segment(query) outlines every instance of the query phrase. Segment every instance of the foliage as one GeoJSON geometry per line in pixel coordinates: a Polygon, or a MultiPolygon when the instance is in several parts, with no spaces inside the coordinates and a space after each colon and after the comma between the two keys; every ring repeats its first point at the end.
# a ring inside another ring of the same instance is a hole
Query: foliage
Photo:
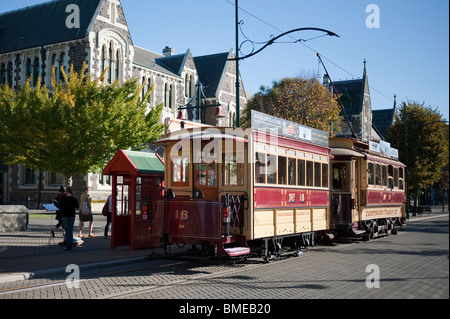
{"type": "Polygon", "coordinates": [[[442,117],[438,110],[420,103],[412,101],[402,102],[397,119],[393,125],[388,130],[386,134],[386,138],[391,144],[391,145],[399,150],[400,160],[407,165],[408,175],[408,182],[409,188],[413,195],[417,195],[420,190],[441,179],[442,169],[449,162],[449,128],[442,117]],[[405,141],[405,121],[406,123],[407,138],[405,141]],[[407,154],[404,150],[407,142],[407,154]]]}
{"type": "Polygon", "coordinates": [[[93,80],[90,75],[85,75],[88,66],[84,64],[79,75],[71,67],[69,78],[61,67],[64,80],[57,83],[55,79],[55,68],[53,68],[51,91],[38,81],[36,88],[32,88],[28,80],[23,87],[14,90],[5,85],[0,88],[0,147],[2,153],[9,154],[4,161],[9,164],[21,164],[31,168],[63,174],[67,180],[74,174],[97,171],[105,165],[119,149],[126,149],[139,146],[157,139],[164,128],[158,124],[162,105],[152,109],[146,116],[146,100],[151,89],[143,100],[138,99],[141,88],[134,78],[120,85],[117,81],[111,85],[105,85],[101,82],[107,70],[103,74],[99,80],[93,80]]]}
{"type": "Polygon", "coordinates": [[[328,89],[326,89],[316,78],[304,78],[296,77],[294,78],[285,78],[279,81],[274,81],[272,89],[262,86],[259,91],[248,103],[243,115],[243,126],[249,126],[251,110],[255,110],[277,117],[328,132],[333,128],[340,127],[341,118],[339,117],[340,108],[336,100],[328,89]]]}

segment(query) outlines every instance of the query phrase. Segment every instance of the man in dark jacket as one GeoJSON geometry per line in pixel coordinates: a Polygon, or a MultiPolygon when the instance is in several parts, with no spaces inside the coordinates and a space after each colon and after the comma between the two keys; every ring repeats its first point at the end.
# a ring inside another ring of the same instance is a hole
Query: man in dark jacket
{"type": "Polygon", "coordinates": [[[65,231],[65,246],[64,250],[72,250],[73,244],[73,230],[76,213],[76,209],[80,207],[77,199],[73,196],[73,192],[71,187],[66,187],[66,195],[61,198],[60,205],[61,214],[64,227],[65,231]]]}

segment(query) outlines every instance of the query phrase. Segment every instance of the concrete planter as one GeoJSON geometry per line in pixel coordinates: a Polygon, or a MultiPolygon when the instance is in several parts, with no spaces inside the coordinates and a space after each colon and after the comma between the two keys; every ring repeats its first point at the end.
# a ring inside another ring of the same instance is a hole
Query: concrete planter
{"type": "Polygon", "coordinates": [[[29,215],[28,210],[25,206],[17,205],[0,205],[0,233],[10,232],[25,231],[28,227],[29,219],[29,215]]]}

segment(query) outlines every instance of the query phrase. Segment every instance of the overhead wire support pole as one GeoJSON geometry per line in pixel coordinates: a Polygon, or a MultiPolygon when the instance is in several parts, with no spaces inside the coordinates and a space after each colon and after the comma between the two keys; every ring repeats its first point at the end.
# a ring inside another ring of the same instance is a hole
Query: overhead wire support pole
{"type": "MultiPolygon", "coordinates": [[[[339,98],[338,99],[338,103],[341,108],[344,115],[344,117],[351,131],[352,135],[352,137],[357,138],[358,138],[352,127],[348,117],[345,111],[345,109],[341,102],[339,98]]],[[[327,76],[329,80],[332,87],[333,93],[337,95],[336,92],[337,92],[334,86],[334,84],[332,80],[321,57],[319,53],[317,53],[317,56],[320,62],[324,69],[325,73],[327,76]]]]}
{"type": "MultiPolygon", "coordinates": [[[[325,32],[329,36],[334,36],[338,37],[340,36],[331,31],[319,28],[311,27],[306,27],[294,29],[283,33],[275,37],[270,40],[260,49],[245,56],[240,57],[239,53],[240,49],[239,38],[239,27],[241,23],[239,19],[239,0],[235,0],[235,19],[236,47],[235,58],[231,59],[228,59],[228,61],[235,61],[236,65],[236,127],[240,127],[241,123],[240,122],[240,77],[239,64],[240,60],[246,59],[257,54],[269,46],[273,44],[280,38],[295,32],[304,31],[316,31],[325,32]]],[[[303,41],[302,39],[296,41],[296,42],[303,41]]]]}

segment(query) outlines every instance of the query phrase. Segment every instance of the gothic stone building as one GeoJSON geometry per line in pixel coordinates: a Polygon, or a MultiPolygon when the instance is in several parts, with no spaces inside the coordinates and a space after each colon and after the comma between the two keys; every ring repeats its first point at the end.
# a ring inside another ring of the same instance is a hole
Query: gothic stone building
{"type": "MultiPolygon", "coordinates": [[[[178,116],[180,107],[188,105],[197,105],[198,99],[203,104],[221,104],[221,112],[226,118],[216,119],[214,109],[207,109],[202,113],[182,111],[189,120],[200,120],[204,123],[223,126],[232,126],[235,115],[235,89],[236,75],[234,62],[229,60],[234,57],[234,51],[195,57],[189,49],[185,53],[177,54],[168,46],[159,54],[140,47],[134,44],[120,0],[56,0],[38,5],[0,14],[0,85],[8,85],[18,88],[30,77],[33,86],[39,77],[42,83],[49,85],[51,81],[52,67],[68,69],[73,64],[75,71],[80,71],[84,60],[88,65],[88,70],[93,76],[98,78],[106,68],[110,67],[106,77],[106,82],[111,83],[117,80],[121,83],[133,77],[147,84],[142,91],[143,96],[151,86],[155,86],[148,100],[149,109],[163,102],[164,106],[161,121],[178,116]]],[[[29,195],[34,208],[38,199],[38,173],[27,167],[14,165],[8,166],[0,163],[0,203],[25,203],[29,195]]],[[[79,192],[84,185],[90,185],[94,200],[104,200],[111,191],[108,177],[95,173],[75,176],[73,181],[75,190],[79,192]]],[[[41,192],[44,203],[55,196],[59,187],[64,181],[61,175],[44,171],[41,192]]],[[[245,107],[246,101],[245,90],[241,90],[240,103],[245,107]]],[[[55,72],[58,79],[62,79],[61,74],[55,72]]]]}
{"type": "MultiPolygon", "coordinates": [[[[344,108],[345,113],[357,138],[365,142],[372,141],[378,141],[383,139],[388,127],[394,123],[397,111],[396,102],[394,96],[394,104],[393,108],[378,110],[372,110],[372,105],[370,95],[370,90],[366,66],[366,61],[364,61],[364,66],[363,77],[360,79],[356,79],[333,82],[334,88],[340,96],[340,101],[344,108]]],[[[352,136],[351,131],[348,125],[344,124],[342,132],[337,134],[339,136],[352,136]]],[[[329,81],[325,76],[323,85],[330,88],[329,81]]],[[[344,111],[340,113],[344,116],[344,111]]]]}

